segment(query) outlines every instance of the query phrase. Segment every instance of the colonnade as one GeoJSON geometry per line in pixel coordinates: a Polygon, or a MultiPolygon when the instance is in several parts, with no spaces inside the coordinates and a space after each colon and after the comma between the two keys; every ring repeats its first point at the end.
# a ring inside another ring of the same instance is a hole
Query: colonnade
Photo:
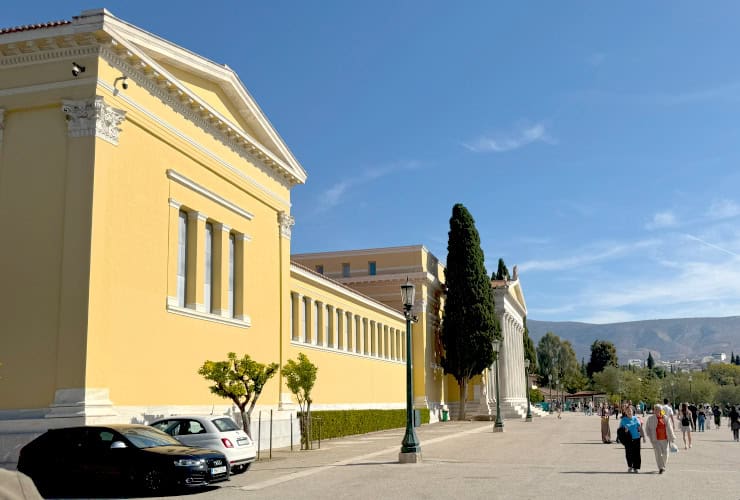
{"type": "Polygon", "coordinates": [[[406,361],[406,349],[404,333],[401,329],[321,301],[292,290],[291,295],[291,341],[323,348],[375,358],[396,361],[406,361]]]}

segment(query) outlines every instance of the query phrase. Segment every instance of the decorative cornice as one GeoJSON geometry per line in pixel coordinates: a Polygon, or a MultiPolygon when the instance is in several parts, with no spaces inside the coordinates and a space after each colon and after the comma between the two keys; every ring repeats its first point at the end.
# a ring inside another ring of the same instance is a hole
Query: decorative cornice
{"type": "Polygon", "coordinates": [[[17,44],[10,44],[3,47],[0,55],[6,54],[0,58],[0,67],[14,67],[38,64],[46,62],[66,59],[79,58],[99,54],[100,45],[75,46],[51,48],[58,43],[64,43],[64,39],[52,39],[46,38],[24,42],[22,48],[17,44]]]}
{"type": "Polygon", "coordinates": [[[281,235],[287,239],[291,239],[291,229],[295,222],[294,218],[290,215],[284,211],[280,211],[277,216],[278,218],[278,223],[280,227],[280,231],[281,235]]]}
{"type": "Polygon", "coordinates": [[[62,111],[66,114],[68,127],[68,136],[73,137],[94,136],[118,146],[118,137],[121,130],[118,126],[122,123],[125,117],[125,111],[111,107],[105,103],[103,96],[95,96],[95,99],[81,100],[63,100],[62,111]]]}
{"type": "Polygon", "coordinates": [[[254,217],[253,214],[243,209],[236,204],[211,191],[203,186],[171,169],[166,170],[167,177],[172,180],[211,200],[241,216],[251,221],[254,217]]]}
{"type": "Polygon", "coordinates": [[[267,167],[264,172],[276,179],[281,179],[289,186],[306,182],[304,178],[296,176],[288,166],[258,141],[234,124],[160,67],[155,61],[142,54],[136,54],[118,41],[112,40],[109,44],[101,47],[100,57],[120,70],[138,85],[218,139],[223,143],[255,165],[267,167]]]}

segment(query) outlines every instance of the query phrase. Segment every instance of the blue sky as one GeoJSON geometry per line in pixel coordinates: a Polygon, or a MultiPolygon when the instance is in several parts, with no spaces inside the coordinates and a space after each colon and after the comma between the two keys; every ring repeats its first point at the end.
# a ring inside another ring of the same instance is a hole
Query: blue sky
{"type": "Polygon", "coordinates": [[[89,8],[105,7],[120,18],[234,69],[307,171],[308,183],[293,190],[293,253],[423,244],[444,261],[452,206],[462,202],[475,217],[490,274],[502,256],[510,269],[517,263],[531,319],[604,323],[645,319],[740,315],[740,67],[737,63],[739,2],[503,2],[375,1],[170,2],[112,1],[105,5],[41,0],[34,2],[5,2],[0,17],[2,27],[70,18],[89,8]]]}

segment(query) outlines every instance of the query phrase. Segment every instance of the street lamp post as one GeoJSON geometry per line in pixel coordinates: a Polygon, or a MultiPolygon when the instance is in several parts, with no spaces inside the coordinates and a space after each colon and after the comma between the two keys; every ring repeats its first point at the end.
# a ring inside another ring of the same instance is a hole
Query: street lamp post
{"type": "Polygon", "coordinates": [[[406,429],[399,455],[399,463],[416,463],[421,461],[421,447],[414,429],[412,398],[413,392],[412,369],[411,323],[413,318],[411,312],[414,303],[415,287],[411,284],[407,278],[406,284],[401,285],[402,301],[404,309],[404,315],[406,319],[406,425],[406,429]]]}
{"type": "Polygon", "coordinates": [[[530,404],[528,369],[530,365],[530,360],[525,358],[524,362],[525,370],[525,389],[527,400],[527,407],[526,422],[532,422],[532,416],[530,404]]]}
{"type": "Polygon", "coordinates": [[[690,392],[689,396],[690,402],[693,402],[693,398],[692,383],[692,375],[689,375],[688,378],[690,388],[690,392]]]}
{"type": "Polygon", "coordinates": [[[549,399],[550,399],[548,407],[549,411],[549,415],[553,413],[552,388],[552,380],[553,376],[551,371],[548,375],[549,395],[549,399]]]}
{"type": "Polygon", "coordinates": [[[504,424],[501,417],[500,408],[499,381],[499,353],[501,345],[501,341],[497,339],[493,341],[492,345],[495,356],[495,370],[496,410],[496,418],[493,430],[495,432],[504,432],[504,424]]]}

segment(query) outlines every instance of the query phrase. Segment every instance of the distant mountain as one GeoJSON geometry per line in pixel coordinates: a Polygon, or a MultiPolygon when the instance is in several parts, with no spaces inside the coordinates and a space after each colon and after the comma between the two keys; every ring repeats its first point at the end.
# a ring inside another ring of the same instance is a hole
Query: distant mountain
{"type": "Polygon", "coordinates": [[[606,340],[612,342],[616,347],[620,364],[625,364],[630,359],[646,359],[651,351],[656,360],[696,359],[713,353],[726,352],[729,359],[731,352],[740,353],[740,316],[719,318],[693,318],[652,320],[607,324],[593,324],[573,322],[552,322],[527,319],[529,333],[535,344],[549,331],[572,343],[579,361],[584,357],[587,363],[590,358],[590,346],[596,340],[606,340]]]}

